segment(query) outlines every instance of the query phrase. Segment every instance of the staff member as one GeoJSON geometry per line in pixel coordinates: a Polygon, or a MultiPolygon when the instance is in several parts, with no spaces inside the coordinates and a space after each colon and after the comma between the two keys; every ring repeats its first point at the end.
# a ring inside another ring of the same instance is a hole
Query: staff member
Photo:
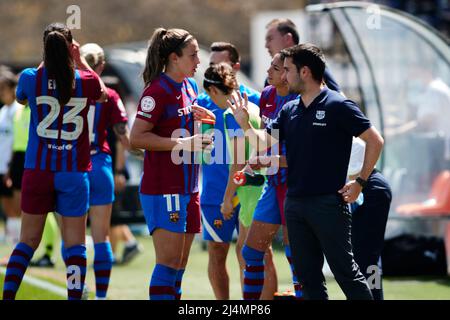
{"type": "Polygon", "coordinates": [[[374,167],[383,146],[383,139],[359,109],[355,103],[322,85],[325,62],[324,57],[320,49],[310,44],[303,44],[283,50],[285,76],[291,91],[301,94],[301,98],[290,102],[284,106],[276,120],[265,131],[257,131],[249,125],[246,100],[235,94],[233,98],[234,105],[230,102],[235,118],[254,144],[270,146],[279,141],[270,135],[279,131],[279,139],[286,144],[288,172],[288,189],[285,204],[285,213],[290,244],[292,249],[294,266],[300,282],[303,286],[305,299],[327,299],[328,295],[322,270],[324,253],[337,281],[348,299],[372,299],[372,295],[365,279],[353,257],[351,241],[351,217],[347,204],[355,201],[361,191],[374,167]],[[358,178],[345,184],[353,136],[358,136],[367,143],[363,167],[358,178]]]}
{"type": "MultiPolygon", "coordinates": [[[[367,185],[362,189],[363,201],[360,206],[356,202],[352,204],[352,241],[354,256],[355,260],[368,281],[374,300],[383,300],[382,276],[381,255],[384,243],[384,238],[392,197],[392,192],[389,184],[384,176],[375,168],[370,175],[367,181],[367,185]]],[[[353,140],[348,172],[349,180],[356,178],[361,171],[364,159],[365,146],[363,141],[357,138],[353,140]]]]}
{"type": "MultiPolygon", "coordinates": [[[[272,58],[282,50],[299,44],[300,40],[300,36],[297,27],[290,19],[282,18],[272,19],[266,26],[265,47],[272,58]]],[[[342,92],[337,82],[332,75],[330,71],[326,65],[324,72],[323,80],[327,87],[332,90],[339,92],[342,92]]],[[[269,85],[267,77],[266,78],[264,87],[269,85]]]]}

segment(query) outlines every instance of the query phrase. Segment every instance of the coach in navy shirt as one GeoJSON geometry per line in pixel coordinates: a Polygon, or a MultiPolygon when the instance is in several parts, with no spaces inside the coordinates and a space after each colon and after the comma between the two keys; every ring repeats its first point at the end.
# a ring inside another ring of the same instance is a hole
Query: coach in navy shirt
{"type": "Polygon", "coordinates": [[[285,204],[285,210],[289,239],[292,250],[294,265],[306,299],[327,299],[328,295],[322,270],[325,256],[338,283],[348,299],[373,299],[367,283],[353,257],[351,239],[351,216],[347,204],[355,201],[360,193],[373,169],[382,149],[383,139],[355,103],[322,85],[322,80],[325,68],[324,56],[318,48],[310,44],[303,44],[280,51],[284,60],[285,76],[291,91],[301,94],[301,98],[285,105],[279,115],[266,132],[256,130],[249,124],[245,97],[234,96],[234,105],[230,105],[236,119],[247,134],[251,136],[250,142],[259,141],[258,150],[264,149],[261,145],[272,145],[280,140],[286,142],[288,174],[288,189],[285,204]],[[360,175],[356,180],[345,183],[353,136],[358,136],[367,143],[364,163],[360,175]]]}

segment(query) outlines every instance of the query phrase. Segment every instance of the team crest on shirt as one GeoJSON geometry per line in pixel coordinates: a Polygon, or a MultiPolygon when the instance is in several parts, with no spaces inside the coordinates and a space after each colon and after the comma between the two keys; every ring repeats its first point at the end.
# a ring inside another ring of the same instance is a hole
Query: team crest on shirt
{"type": "Polygon", "coordinates": [[[316,119],[321,120],[323,120],[325,117],[325,111],[321,110],[317,110],[316,113],[316,119]]]}
{"type": "Polygon", "coordinates": [[[143,112],[147,112],[148,113],[154,110],[156,104],[154,98],[150,96],[146,96],[142,98],[141,103],[141,108],[143,112]]]}
{"type": "Polygon", "coordinates": [[[172,212],[174,213],[170,213],[169,216],[170,221],[175,223],[178,222],[180,217],[179,218],[179,213],[177,212],[172,212]]]}
{"type": "Polygon", "coordinates": [[[223,221],[220,219],[215,219],[214,222],[214,227],[217,229],[221,229],[223,225],[223,221]]]}

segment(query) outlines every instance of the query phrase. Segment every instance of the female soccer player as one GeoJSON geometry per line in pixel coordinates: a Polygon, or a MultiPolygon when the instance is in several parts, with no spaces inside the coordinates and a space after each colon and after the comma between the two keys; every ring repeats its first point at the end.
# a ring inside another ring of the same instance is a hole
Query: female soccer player
{"type": "MultiPolygon", "coordinates": [[[[13,246],[17,244],[19,240],[20,230],[20,186],[18,189],[18,182],[17,175],[12,176],[10,171],[11,165],[18,171],[23,170],[23,161],[21,170],[20,165],[20,161],[21,157],[14,152],[18,140],[14,137],[16,124],[15,119],[17,114],[23,110],[24,106],[16,102],[15,97],[15,90],[17,83],[17,77],[9,71],[4,71],[0,77],[0,100],[4,105],[0,110],[0,204],[6,216],[5,237],[7,242],[13,246]]],[[[6,259],[1,262],[6,264],[6,259]]]]}
{"type": "MultiPolygon", "coordinates": [[[[92,165],[92,171],[89,172],[90,192],[89,202],[90,206],[89,213],[91,232],[94,243],[94,270],[96,282],[96,300],[106,299],[106,297],[114,257],[108,235],[110,227],[112,204],[114,200],[114,181],[112,165],[111,150],[107,140],[107,129],[111,126],[125,149],[130,150],[129,135],[127,124],[128,119],[124,105],[117,92],[107,87],[108,98],[107,102],[99,102],[91,101],[88,116],[90,136],[90,149],[92,165]]],[[[100,77],[105,67],[105,57],[103,49],[96,43],[87,43],[80,48],[81,54],[96,74],[100,77]]]]}
{"type": "Polygon", "coordinates": [[[149,231],[152,236],[156,255],[156,265],[153,271],[149,287],[149,299],[178,299],[181,294],[181,282],[192,242],[195,234],[201,232],[198,186],[198,165],[194,163],[195,151],[200,151],[212,142],[211,138],[194,133],[194,115],[197,110],[207,111],[193,106],[197,97],[197,85],[192,78],[200,62],[198,55],[199,48],[196,39],[187,31],[180,29],[171,29],[157,28],[150,39],[143,78],[146,85],[139,104],[136,118],[131,131],[131,143],[134,148],[145,149],[144,171],[140,187],[140,198],[149,231]]]}
{"type": "Polygon", "coordinates": [[[55,23],[48,26],[44,32],[44,62],[37,68],[24,69],[20,77],[16,94],[18,102],[24,104],[28,103],[31,109],[31,120],[28,145],[26,152],[22,189],[22,225],[20,241],[12,253],[7,268],[3,293],[3,299],[14,299],[26,269],[41,239],[47,212],[57,211],[62,217],[62,234],[67,254],[68,299],[80,299],[83,290],[86,267],[86,250],[85,243],[86,215],[89,205],[89,184],[87,172],[91,167],[87,116],[89,100],[103,101],[107,98],[105,86],[80,55],[79,46],[72,38],[70,30],[63,24],[55,23]]]}
{"type": "MultiPolygon", "coordinates": [[[[261,194],[262,186],[244,186],[238,187],[233,181],[233,177],[236,172],[243,169],[250,154],[250,149],[248,143],[246,146],[244,134],[234,119],[233,115],[228,109],[227,103],[237,86],[236,78],[230,66],[224,63],[220,63],[209,67],[205,72],[204,87],[213,102],[219,107],[226,110],[223,115],[224,121],[227,148],[231,157],[231,162],[227,186],[223,198],[223,202],[221,208],[221,212],[226,220],[230,219],[234,210],[233,201],[233,197],[237,193],[240,202],[239,219],[239,233],[237,246],[243,245],[252,220],[254,210],[261,194]]],[[[273,293],[276,289],[276,274],[268,272],[266,276],[266,283],[264,277],[258,279],[261,289],[265,285],[273,293]]],[[[259,114],[259,107],[249,102],[249,109],[252,116],[252,120],[255,126],[259,128],[261,121],[259,114]]],[[[241,269],[241,278],[243,275],[245,266],[245,262],[241,252],[239,256],[239,261],[241,269]]],[[[269,251],[266,259],[268,266],[273,265],[272,255],[269,251]]],[[[247,283],[252,281],[243,281],[243,288],[244,297],[248,296],[247,287],[247,283]]]]}
{"type": "MultiPolygon", "coordinates": [[[[277,165],[275,174],[269,175],[261,197],[255,210],[252,223],[250,227],[243,251],[246,262],[246,266],[253,265],[263,265],[263,260],[264,254],[271,245],[272,241],[280,226],[283,225],[283,241],[285,248],[285,253],[291,267],[296,298],[301,298],[301,291],[300,286],[294,272],[291,260],[291,253],[288,241],[286,225],[283,206],[287,188],[287,168],[281,168],[277,165]]],[[[269,85],[262,92],[260,103],[260,111],[264,126],[268,126],[278,115],[284,104],[292,100],[296,99],[299,95],[290,93],[287,83],[282,79],[283,67],[283,62],[279,53],[274,55],[271,64],[268,70],[268,81],[269,85]]],[[[262,294],[257,285],[248,284],[251,289],[251,294],[247,294],[249,299],[270,298],[262,294]]],[[[258,164],[265,163],[265,165],[270,165],[270,161],[264,161],[263,158],[269,158],[262,156],[253,161],[257,165],[252,168],[258,168],[258,164]]],[[[247,270],[244,281],[248,279],[253,279],[258,275],[247,270]]],[[[278,146],[281,155],[285,155],[285,145],[278,146]]],[[[276,156],[277,152],[272,152],[272,156],[276,156]]],[[[271,151],[275,151],[273,147],[271,151]]]]}

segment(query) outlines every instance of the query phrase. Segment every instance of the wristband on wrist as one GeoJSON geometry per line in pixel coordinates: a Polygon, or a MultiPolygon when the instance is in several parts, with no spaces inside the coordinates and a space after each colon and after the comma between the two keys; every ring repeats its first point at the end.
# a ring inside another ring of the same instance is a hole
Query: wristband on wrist
{"type": "Polygon", "coordinates": [[[367,185],[367,180],[362,179],[361,177],[357,177],[356,180],[357,183],[361,185],[362,188],[365,188],[367,185]]]}

